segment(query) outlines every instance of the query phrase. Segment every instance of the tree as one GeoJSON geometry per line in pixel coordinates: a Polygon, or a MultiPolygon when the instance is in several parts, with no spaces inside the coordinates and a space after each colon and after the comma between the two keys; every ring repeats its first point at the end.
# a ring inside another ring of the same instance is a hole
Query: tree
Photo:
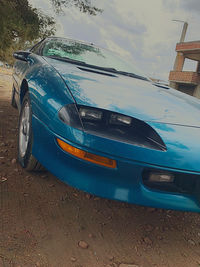
{"type": "MultiPolygon", "coordinates": [[[[5,61],[9,63],[13,63],[12,54],[14,50],[23,49],[28,46],[37,41],[47,36],[51,36],[55,34],[55,20],[54,18],[43,13],[37,9],[32,7],[27,0],[0,0],[0,31],[1,35],[0,42],[0,60],[5,61]]],[[[99,12],[102,12],[102,10],[95,7],[91,4],[90,0],[49,0],[52,4],[54,8],[56,13],[63,12],[64,7],[69,7],[73,5],[78,8],[81,12],[86,13],[90,15],[95,15],[99,12]]]]}
{"type": "Polygon", "coordinates": [[[84,13],[88,13],[90,15],[95,15],[100,12],[101,14],[102,10],[92,5],[90,0],[51,0],[51,2],[57,14],[63,11],[63,7],[68,7],[73,5],[73,6],[77,7],[80,11],[84,13]]]}

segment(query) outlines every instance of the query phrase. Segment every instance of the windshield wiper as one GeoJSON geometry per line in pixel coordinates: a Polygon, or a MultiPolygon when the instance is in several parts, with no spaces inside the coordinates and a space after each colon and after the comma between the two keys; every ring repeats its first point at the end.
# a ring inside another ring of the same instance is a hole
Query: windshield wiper
{"type": "Polygon", "coordinates": [[[134,73],[124,72],[126,71],[120,71],[116,70],[116,73],[130,77],[139,79],[147,81],[149,80],[145,77],[138,75],[134,73]]]}
{"type": "Polygon", "coordinates": [[[82,66],[89,67],[100,70],[112,72],[116,73],[118,71],[114,68],[112,68],[102,67],[86,63],[83,61],[81,61],[73,59],[66,57],[61,57],[53,55],[51,56],[47,56],[47,57],[58,60],[71,63],[73,64],[77,64],[82,66]]]}
{"type": "Polygon", "coordinates": [[[149,81],[149,79],[143,76],[138,75],[136,74],[123,71],[119,71],[114,68],[101,67],[99,66],[92,65],[85,63],[85,66],[100,70],[105,71],[106,71],[116,74],[124,75],[130,77],[139,79],[147,81],[149,81]]]}
{"type": "Polygon", "coordinates": [[[87,67],[95,69],[109,72],[117,74],[124,75],[130,77],[139,79],[147,81],[150,81],[147,78],[136,74],[123,71],[119,71],[114,68],[104,67],[94,65],[90,64],[87,64],[86,62],[73,59],[66,57],[61,57],[54,55],[50,56],[47,56],[47,57],[58,60],[66,62],[73,64],[78,64],[78,65],[87,67]]]}
{"type": "Polygon", "coordinates": [[[147,81],[149,81],[149,79],[143,76],[132,73],[127,72],[123,71],[119,71],[114,68],[101,67],[99,66],[92,65],[85,63],[85,67],[86,66],[96,69],[104,71],[106,71],[116,74],[124,75],[130,77],[139,79],[147,81]]]}
{"type": "Polygon", "coordinates": [[[54,56],[47,56],[47,57],[58,60],[71,63],[74,64],[78,64],[82,66],[86,66],[87,64],[83,61],[81,61],[73,59],[66,57],[61,57],[53,55],[54,56]]]}

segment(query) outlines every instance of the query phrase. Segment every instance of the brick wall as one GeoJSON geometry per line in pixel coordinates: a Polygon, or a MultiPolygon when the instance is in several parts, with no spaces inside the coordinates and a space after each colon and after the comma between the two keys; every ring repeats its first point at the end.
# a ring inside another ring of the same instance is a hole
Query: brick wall
{"type": "Polygon", "coordinates": [[[176,51],[185,51],[192,50],[196,50],[200,49],[200,41],[197,41],[193,42],[189,42],[177,43],[176,46],[176,51]]]}
{"type": "Polygon", "coordinates": [[[182,71],[184,64],[185,59],[182,53],[180,52],[177,53],[176,62],[174,67],[175,69],[173,70],[178,71],[182,71]]]}
{"type": "Polygon", "coordinates": [[[197,72],[185,71],[171,71],[169,77],[169,81],[172,81],[186,83],[196,84],[200,83],[200,74],[196,73],[197,72]]]}

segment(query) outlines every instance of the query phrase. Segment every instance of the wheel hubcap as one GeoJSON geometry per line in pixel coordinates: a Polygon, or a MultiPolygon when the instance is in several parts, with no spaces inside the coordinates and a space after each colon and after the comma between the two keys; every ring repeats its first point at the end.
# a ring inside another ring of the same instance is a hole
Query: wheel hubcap
{"type": "Polygon", "coordinates": [[[30,134],[30,109],[29,104],[27,101],[23,109],[20,123],[19,130],[19,152],[22,158],[23,157],[24,157],[27,150],[30,134]]]}

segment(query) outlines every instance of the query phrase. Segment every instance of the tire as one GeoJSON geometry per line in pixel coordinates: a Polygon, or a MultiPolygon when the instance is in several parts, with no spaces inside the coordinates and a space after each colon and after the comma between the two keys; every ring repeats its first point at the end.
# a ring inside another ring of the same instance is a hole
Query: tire
{"type": "Polygon", "coordinates": [[[33,137],[32,124],[32,116],[31,105],[30,101],[29,92],[27,92],[24,97],[23,100],[22,104],[19,118],[18,133],[18,160],[21,166],[28,171],[44,171],[44,168],[37,160],[32,154],[33,137]]]}
{"type": "Polygon", "coordinates": [[[15,99],[15,91],[14,84],[12,88],[11,101],[11,106],[15,108],[17,108],[17,105],[15,99]]]}

